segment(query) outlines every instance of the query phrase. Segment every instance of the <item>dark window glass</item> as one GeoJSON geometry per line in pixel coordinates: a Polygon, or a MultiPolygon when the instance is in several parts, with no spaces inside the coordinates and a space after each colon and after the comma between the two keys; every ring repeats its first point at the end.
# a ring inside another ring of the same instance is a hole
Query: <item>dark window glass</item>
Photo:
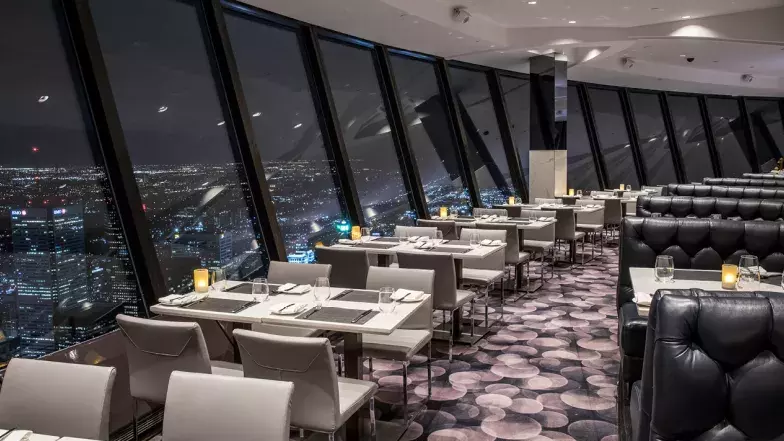
{"type": "Polygon", "coordinates": [[[230,143],[196,9],[190,3],[174,0],[101,0],[91,2],[92,10],[133,166],[155,246],[171,293],[192,291],[194,267],[224,267],[229,278],[242,279],[266,268],[266,253],[256,232],[243,188],[247,181],[230,143]]]}
{"type": "Polygon", "coordinates": [[[778,101],[746,99],[746,102],[757,150],[758,159],[762,171],[771,171],[776,165],[777,160],[781,157],[784,152],[784,125],[782,125],[782,120],[778,101]]]}
{"type": "Polygon", "coordinates": [[[583,113],[580,103],[577,87],[568,86],[567,109],[567,179],[568,187],[577,190],[603,190],[599,182],[593,158],[583,113]]]}
{"type": "Polygon", "coordinates": [[[724,177],[741,177],[743,173],[752,172],[750,154],[743,130],[743,125],[738,101],[733,98],[707,98],[707,104],[716,147],[718,151],[724,177]]]}
{"type": "Polygon", "coordinates": [[[676,183],[677,179],[668,137],[666,131],[662,114],[660,101],[658,95],[647,93],[630,93],[629,95],[635,119],[639,140],[638,140],[646,168],[648,183],[652,185],[660,185],[672,183],[676,183]]]}
{"type": "Polygon", "coordinates": [[[296,32],[265,24],[231,13],[226,13],[226,20],[241,78],[244,93],[265,172],[290,261],[311,262],[314,258],[312,249],[317,242],[329,245],[338,239],[337,223],[343,218],[334,178],[334,165],[328,160],[301,56],[301,50],[296,32]]]}
{"type": "Polygon", "coordinates": [[[706,139],[700,111],[698,98],[689,96],[679,96],[669,95],[667,99],[673,122],[677,142],[681,152],[687,182],[702,182],[702,177],[714,177],[709,149],[706,139]]]}
{"type": "Polygon", "coordinates": [[[451,211],[467,214],[471,206],[470,196],[463,182],[461,168],[455,145],[452,140],[444,101],[439,88],[434,64],[402,56],[391,55],[391,63],[407,127],[410,145],[414,152],[430,214],[437,214],[440,207],[445,205],[451,211]]]}
{"type": "Polygon", "coordinates": [[[118,313],[137,315],[143,308],[104,170],[95,159],[99,157],[90,126],[86,125],[80,105],[81,97],[72,78],[52,2],[38,1],[4,2],[0,16],[0,85],[0,137],[3,153],[0,157],[0,369],[14,356],[35,358],[98,336],[115,328],[114,316],[118,313]]]}
{"type": "Polygon", "coordinates": [[[501,76],[501,84],[503,91],[512,134],[520,159],[525,181],[528,182],[529,172],[530,128],[530,80],[511,77],[501,76]]]}
{"type": "Polygon", "coordinates": [[[415,215],[400,171],[400,167],[375,70],[371,50],[326,40],[320,40],[326,72],[328,77],[344,140],[366,224],[376,232],[392,236],[395,225],[409,225],[415,223],[415,215]]]}
{"type": "Polygon", "coordinates": [[[467,141],[469,163],[474,173],[480,192],[481,201],[485,206],[506,203],[508,196],[515,194],[509,171],[507,160],[491,98],[485,73],[461,68],[450,68],[452,87],[460,113],[467,141]]]}
{"type": "Polygon", "coordinates": [[[610,186],[615,189],[621,184],[632,185],[635,189],[639,187],[632,151],[625,124],[620,97],[617,91],[612,90],[588,88],[589,92],[600,146],[606,167],[610,186]]]}

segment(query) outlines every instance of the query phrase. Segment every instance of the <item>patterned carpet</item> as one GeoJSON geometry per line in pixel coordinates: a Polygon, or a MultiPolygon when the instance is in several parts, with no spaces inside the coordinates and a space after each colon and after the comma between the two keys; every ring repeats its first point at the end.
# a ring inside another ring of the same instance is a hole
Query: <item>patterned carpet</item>
{"type": "MultiPolygon", "coordinates": [[[[617,317],[615,305],[615,285],[617,278],[617,248],[604,247],[604,255],[588,263],[570,268],[556,268],[555,275],[542,289],[505,307],[505,323],[497,324],[489,335],[474,347],[457,346],[453,362],[448,362],[446,346],[433,346],[433,396],[403,437],[403,441],[423,440],[434,441],[491,441],[496,439],[546,441],[617,441],[616,378],[619,368],[619,354],[617,346],[617,317]]],[[[402,373],[400,364],[374,359],[372,376],[380,385],[377,403],[381,411],[401,402],[402,373]]],[[[422,404],[426,401],[427,391],[425,357],[418,357],[409,369],[409,402],[422,404]]],[[[496,299],[491,317],[499,317],[496,299]]],[[[380,419],[388,421],[389,416],[382,414],[380,419]]]]}

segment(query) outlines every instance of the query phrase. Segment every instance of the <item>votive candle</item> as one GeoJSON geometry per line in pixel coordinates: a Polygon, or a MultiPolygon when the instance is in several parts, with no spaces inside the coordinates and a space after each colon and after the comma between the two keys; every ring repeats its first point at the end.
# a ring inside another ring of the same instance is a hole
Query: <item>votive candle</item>
{"type": "Polygon", "coordinates": [[[574,196],[575,192],[575,190],[573,189],[569,189],[568,192],[568,196],[574,196]]]}
{"type": "Polygon", "coordinates": [[[360,240],[361,238],[361,227],[359,226],[352,226],[351,231],[351,239],[354,240],[360,240]]]}
{"type": "Polygon", "coordinates": [[[442,218],[447,218],[448,216],[448,208],[444,206],[445,207],[440,207],[440,211],[439,209],[441,219],[442,218]]]}
{"type": "Polygon", "coordinates": [[[723,264],[722,267],[722,289],[735,289],[737,281],[738,275],[738,266],[731,264],[723,264]]]}
{"type": "Polygon", "coordinates": [[[204,293],[208,292],[209,288],[209,269],[195,269],[193,275],[195,291],[198,293],[204,293]]]}

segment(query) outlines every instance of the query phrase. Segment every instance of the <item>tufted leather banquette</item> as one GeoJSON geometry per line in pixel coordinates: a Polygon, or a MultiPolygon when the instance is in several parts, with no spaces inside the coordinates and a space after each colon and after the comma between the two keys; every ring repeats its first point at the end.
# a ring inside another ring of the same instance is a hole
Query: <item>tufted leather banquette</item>
{"type": "Polygon", "coordinates": [[[667,195],[672,196],[718,197],[724,197],[740,199],[748,198],[761,199],[777,199],[784,200],[784,188],[741,187],[719,186],[688,184],[668,184],[667,189],[667,195]]]}
{"type": "Polygon", "coordinates": [[[703,178],[703,184],[706,185],[738,187],[784,187],[784,180],[778,179],[760,179],[738,178],[703,178]]]}
{"type": "Polygon", "coordinates": [[[719,441],[772,440],[784,437],[784,420],[780,417],[784,405],[784,297],[779,293],[749,292],[709,292],[693,290],[660,290],[653,298],[647,334],[643,378],[633,386],[631,405],[632,427],[635,441],[684,440],[719,441]]]}
{"type": "Polygon", "coordinates": [[[743,177],[749,179],[784,179],[784,174],[761,173],[743,173],[743,177]]]}
{"type": "Polygon", "coordinates": [[[672,255],[676,268],[683,268],[720,270],[722,264],[728,262],[737,264],[741,255],[750,254],[758,256],[762,267],[769,271],[780,272],[784,269],[784,223],[763,221],[743,221],[702,219],[636,218],[626,217],[622,223],[618,282],[616,299],[619,310],[619,343],[621,351],[621,377],[626,387],[640,378],[647,320],[639,315],[637,305],[633,302],[634,294],[629,271],[631,267],[654,267],[656,255],[672,255]]]}
{"type": "Polygon", "coordinates": [[[744,220],[765,220],[774,221],[784,219],[784,201],[756,199],[744,199],[684,196],[646,196],[638,198],[636,212],[638,217],[651,217],[655,213],[664,217],[687,218],[685,217],[708,218],[719,214],[723,219],[744,220]]]}

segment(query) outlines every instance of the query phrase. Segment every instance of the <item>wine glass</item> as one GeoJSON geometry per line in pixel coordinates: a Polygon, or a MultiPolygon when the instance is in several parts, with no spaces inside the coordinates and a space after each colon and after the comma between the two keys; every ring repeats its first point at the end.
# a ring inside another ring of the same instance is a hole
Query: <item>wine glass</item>
{"type": "Polygon", "coordinates": [[[578,198],[582,198],[583,194],[582,190],[577,190],[577,196],[578,198]]]}
{"type": "Polygon", "coordinates": [[[226,285],[226,271],[222,268],[216,268],[213,273],[213,282],[212,289],[221,292],[225,291],[226,285]]]}
{"type": "Polygon", "coordinates": [[[759,261],[756,255],[744,255],[740,257],[739,266],[739,276],[737,284],[737,289],[752,290],[758,290],[760,285],[760,278],[759,261]]]}
{"type": "Polygon", "coordinates": [[[630,185],[626,185],[626,191],[632,191],[632,186],[630,185]]]}
{"type": "Polygon", "coordinates": [[[672,256],[665,255],[661,255],[656,257],[655,266],[655,271],[654,275],[657,282],[666,283],[671,283],[674,278],[674,261],[672,256]]]}
{"type": "Polygon", "coordinates": [[[395,301],[391,298],[394,292],[394,288],[390,287],[382,287],[379,291],[378,303],[379,309],[382,313],[392,313],[396,306],[395,301]]]}
{"type": "Polygon", "coordinates": [[[443,243],[444,238],[443,237],[443,233],[441,230],[437,230],[436,233],[436,239],[438,242],[439,243],[443,243]]]}
{"type": "Polygon", "coordinates": [[[368,227],[364,227],[360,229],[361,233],[361,236],[360,241],[364,243],[370,241],[372,230],[368,227]]]}
{"type": "Polygon", "coordinates": [[[256,278],[252,280],[252,294],[254,301],[263,302],[267,300],[269,296],[270,291],[268,282],[266,278],[256,278]]]}
{"type": "Polygon", "coordinates": [[[318,277],[315,282],[313,290],[314,295],[318,308],[321,308],[324,303],[325,305],[330,296],[330,285],[328,277],[318,277]]]}
{"type": "Polygon", "coordinates": [[[470,231],[468,235],[469,235],[469,241],[470,247],[475,248],[479,246],[480,246],[480,237],[478,232],[474,231],[470,231]]]}

